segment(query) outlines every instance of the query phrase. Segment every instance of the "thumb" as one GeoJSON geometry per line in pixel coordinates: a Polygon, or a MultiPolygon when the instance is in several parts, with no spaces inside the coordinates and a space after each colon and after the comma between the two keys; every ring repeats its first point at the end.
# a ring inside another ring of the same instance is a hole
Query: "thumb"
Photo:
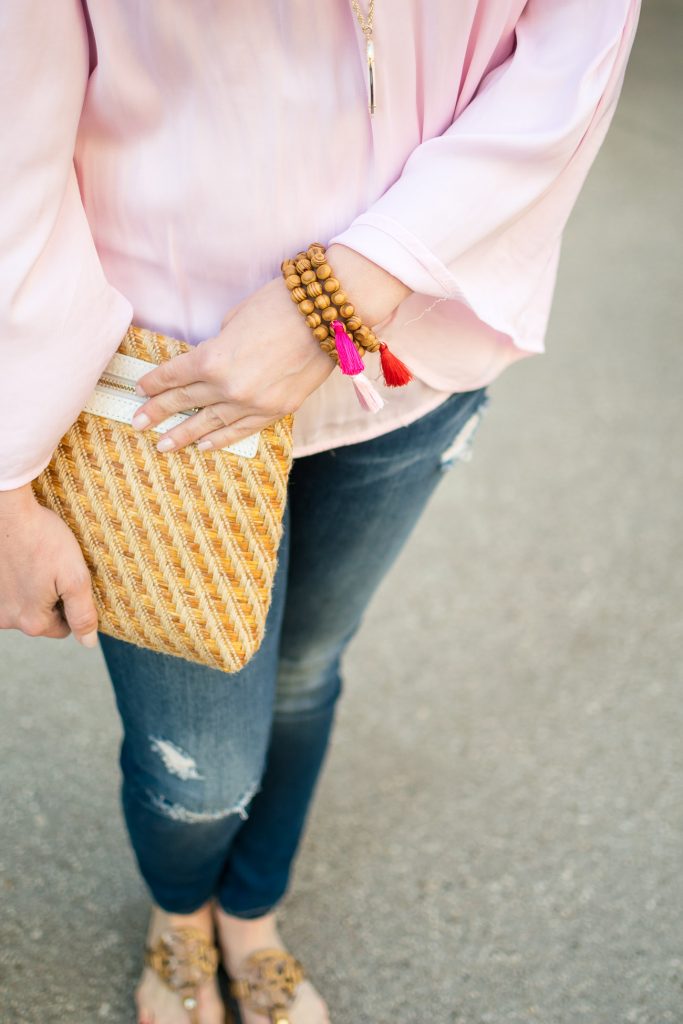
{"type": "Polygon", "coordinates": [[[93,596],[90,575],[85,564],[82,571],[73,579],[59,590],[62,601],[64,617],[77,640],[86,647],[93,648],[97,646],[97,636],[98,618],[93,596]]]}

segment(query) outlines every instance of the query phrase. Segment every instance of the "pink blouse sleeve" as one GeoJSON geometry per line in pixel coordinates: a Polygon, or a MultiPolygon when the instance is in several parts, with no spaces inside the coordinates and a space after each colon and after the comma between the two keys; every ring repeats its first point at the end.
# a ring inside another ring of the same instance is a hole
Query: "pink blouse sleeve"
{"type": "Polygon", "coordinates": [[[641,0],[529,0],[516,27],[516,45],[512,54],[484,77],[471,101],[442,135],[425,141],[411,153],[397,181],[380,198],[331,241],[349,246],[383,267],[418,293],[465,303],[483,321],[512,338],[516,346],[531,351],[543,351],[543,318],[526,316],[535,291],[556,258],[562,231],[614,114],[638,20],[641,0]]]}
{"type": "Polygon", "coordinates": [[[0,489],[11,489],[33,480],[46,466],[61,436],[77,417],[100,372],[118,345],[132,318],[131,306],[105,279],[83,209],[73,163],[73,149],[89,72],[88,38],[80,0],[4,0],[0,6],[0,96],[3,130],[0,142],[0,354],[2,362],[0,393],[3,427],[0,433],[0,489]]]}

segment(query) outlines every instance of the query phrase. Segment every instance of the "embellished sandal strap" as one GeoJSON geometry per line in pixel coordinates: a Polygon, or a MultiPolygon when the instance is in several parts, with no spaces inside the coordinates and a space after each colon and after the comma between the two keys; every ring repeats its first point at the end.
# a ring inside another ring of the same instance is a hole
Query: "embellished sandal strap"
{"type": "Polygon", "coordinates": [[[248,1008],[269,1018],[270,1024],[290,1024],[288,1010],[294,1001],[297,987],[306,976],[303,966],[292,954],[277,948],[256,950],[241,963],[239,973],[230,983],[231,994],[237,999],[243,1000],[248,1008]]]}
{"type": "Polygon", "coordinates": [[[219,957],[218,950],[202,931],[189,926],[183,926],[163,932],[152,945],[147,946],[145,952],[145,963],[155,971],[168,987],[178,994],[193,1023],[197,1018],[197,988],[216,974],[219,957]]]}

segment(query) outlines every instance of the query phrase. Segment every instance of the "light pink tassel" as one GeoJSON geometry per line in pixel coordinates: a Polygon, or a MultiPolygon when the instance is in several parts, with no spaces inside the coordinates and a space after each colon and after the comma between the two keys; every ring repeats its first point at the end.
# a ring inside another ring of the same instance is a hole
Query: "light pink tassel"
{"type": "Polygon", "coordinates": [[[347,333],[343,324],[339,320],[335,320],[331,322],[335,333],[335,344],[339,359],[339,365],[342,373],[346,375],[355,375],[362,372],[364,368],[364,364],[352,340],[347,333]]]}
{"type": "Polygon", "coordinates": [[[384,401],[371,382],[363,373],[358,373],[352,377],[352,382],[354,386],[359,403],[364,410],[371,412],[377,412],[385,406],[384,401]]]}

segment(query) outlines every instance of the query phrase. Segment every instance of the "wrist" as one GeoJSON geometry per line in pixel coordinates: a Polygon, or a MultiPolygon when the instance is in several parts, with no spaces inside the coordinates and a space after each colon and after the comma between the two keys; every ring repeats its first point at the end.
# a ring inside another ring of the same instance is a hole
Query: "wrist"
{"type": "Polygon", "coordinates": [[[410,368],[391,352],[387,343],[375,335],[373,325],[380,327],[389,320],[399,304],[411,293],[411,289],[380,266],[353,250],[341,245],[332,245],[327,249],[320,243],[311,243],[308,248],[281,262],[281,271],[290,294],[321,347],[340,368],[343,374],[352,378],[360,405],[367,411],[375,412],[383,407],[383,399],[363,373],[363,354],[379,352],[383,383],[389,387],[402,387],[414,378],[410,368]]]}
{"type": "Polygon", "coordinates": [[[344,245],[333,243],[326,250],[332,270],[364,323],[371,327],[384,321],[411,292],[411,289],[398,279],[366,257],[344,245]]]}
{"type": "Polygon", "coordinates": [[[14,515],[24,513],[32,508],[37,502],[37,501],[30,482],[20,487],[8,490],[0,490],[0,516],[5,515],[14,515]]]}

